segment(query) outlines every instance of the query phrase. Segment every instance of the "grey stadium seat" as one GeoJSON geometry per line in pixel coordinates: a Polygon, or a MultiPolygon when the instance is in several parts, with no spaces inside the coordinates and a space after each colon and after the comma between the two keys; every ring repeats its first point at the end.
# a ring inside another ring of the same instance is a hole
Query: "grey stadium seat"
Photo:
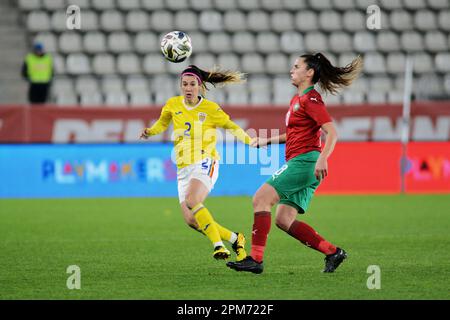
{"type": "Polygon", "coordinates": [[[198,30],[199,28],[197,14],[192,11],[177,11],[174,18],[175,28],[177,30],[181,30],[187,32],[194,30],[198,30]]]}
{"type": "Polygon", "coordinates": [[[156,53],[152,54],[148,54],[144,57],[143,62],[143,71],[147,74],[162,74],[166,72],[166,65],[163,60],[161,54],[157,54],[156,53]]]}
{"type": "Polygon", "coordinates": [[[94,77],[90,76],[79,76],[75,81],[75,89],[78,94],[85,93],[99,92],[99,86],[97,81],[94,77]]]}
{"type": "Polygon", "coordinates": [[[117,5],[120,9],[125,10],[133,10],[140,9],[140,0],[115,0],[117,1],[117,5]]]}
{"type": "Polygon", "coordinates": [[[95,55],[92,59],[92,69],[95,74],[100,75],[111,75],[116,73],[115,59],[113,55],[104,53],[105,54],[99,54],[95,55]]]}
{"type": "Polygon", "coordinates": [[[342,29],[341,14],[335,11],[322,11],[319,15],[319,23],[321,27],[322,30],[329,31],[339,30],[342,29]]]}
{"type": "Polygon", "coordinates": [[[79,7],[83,10],[83,9],[87,9],[90,8],[90,0],[71,0],[70,3],[71,5],[75,5],[79,7]]]}
{"type": "Polygon", "coordinates": [[[289,70],[289,66],[287,56],[281,53],[273,53],[266,56],[266,69],[268,73],[273,74],[278,74],[287,73],[289,70]]]}
{"type": "Polygon", "coordinates": [[[237,54],[231,53],[225,53],[223,54],[219,54],[217,58],[217,64],[223,68],[225,69],[234,70],[241,70],[240,59],[237,54]]]}
{"type": "Polygon", "coordinates": [[[429,73],[434,71],[433,59],[432,58],[429,54],[422,52],[418,53],[414,53],[413,58],[414,72],[421,74],[422,73],[429,73]]]}
{"type": "Polygon", "coordinates": [[[190,7],[194,9],[195,10],[201,11],[202,10],[208,10],[213,8],[213,1],[211,0],[191,0],[190,3],[190,7]]]}
{"type": "Polygon", "coordinates": [[[402,31],[409,30],[413,29],[413,23],[411,14],[409,12],[401,10],[395,10],[391,12],[390,17],[390,24],[392,28],[396,31],[402,31]]]}
{"type": "Polygon", "coordinates": [[[367,102],[373,104],[385,104],[387,101],[387,93],[385,92],[375,91],[371,91],[366,94],[367,98],[367,102]]]}
{"type": "Polygon", "coordinates": [[[156,35],[156,34],[149,32],[141,32],[136,35],[136,36],[134,40],[134,45],[135,49],[138,53],[142,53],[155,52],[155,51],[160,52],[160,42],[156,35]]]}
{"type": "Polygon", "coordinates": [[[33,11],[28,14],[27,19],[27,29],[33,32],[44,31],[49,31],[50,29],[50,20],[46,12],[42,11],[33,11]]]}
{"type": "MultiPolygon", "coordinates": [[[[172,63],[166,60],[165,60],[162,62],[166,64],[166,68],[168,72],[174,75],[179,76],[179,75],[182,71],[188,67],[188,65],[192,64],[192,60],[190,59],[188,59],[184,61],[179,63],[172,63]]],[[[208,66],[208,68],[211,68],[213,66],[208,66]]]]}
{"type": "Polygon", "coordinates": [[[322,97],[323,100],[326,105],[326,106],[330,106],[339,105],[341,104],[341,95],[323,94],[322,97]]]}
{"type": "Polygon", "coordinates": [[[292,31],[286,31],[281,34],[280,41],[280,48],[283,52],[288,53],[296,53],[304,51],[304,46],[303,37],[301,33],[300,32],[292,31]]]}
{"type": "Polygon", "coordinates": [[[387,71],[390,73],[395,73],[402,74],[405,72],[406,58],[404,53],[394,52],[388,54],[386,59],[387,71]]]}
{"type": "Polygon", "coordinates": [[[328,49],[328,42],[327,37],[324,33],[320,32],[311,32],[306,34],[305,39],[305,47],[308,52],[315,52],[324,51],[328,49]]]}
{"type": "Polygon", "coordinates": [[[96,53],[105,52],[106,50],[106,39],[104,34],[99,32],[90,32],[85,34],[83,38],[83,46],[85,51],[89,53],[96,53]]]}
{"type": "Polygon", "coordinates": [[[117,69],[120,74],[137,74],[141,73],[142,70],[140,65],[140,61],[137,55],[136,55],[132,53],[127,53],[125,54],[120,54],[117,58],[117,69]]]}
{"type": "Polygon", "coordinates": [[[307,6],[307,0],[283,0],[282,3],[282,7],[289,10],[294,10],[305,9],[307,6]]]}
{"type": "Polygon", "coordinates": [[[260,9],[260,0],[237,0],[237,4],[240,9],[249,11],[256,10],[260,9]]]}
{"type": "Polygon", "coordinates": [[[103,98],[100,92],[88,92],[88,93],[84,93],[80,94],[80,105],[83,107],[96,107],[103,106],[103,98]]]}
{"type": "Polygon", "coordinates": [[[361,12],[353,10],[345,12],[344,11],[342,18],[342,24],[344,29],[350,31],[355,31],[366,30],[366,16],[361,12]]]}
{"type": "Polygon", "coordinates": [[[81,52],[83,48],[82,47],[82,39],[80,34],[68,31],[69,32],[62,33],[59,38],[59,47],[60,51],[64,53],[81,52]]]}
{"type": "Polygon", "coordinates": [[[124,92],[119,91],[117,92],[110,92],[106,93],[105,98],[105,104],[110,107],[120,107],[128,104],[128,97],[126,93],[124,92]]]}
{"type": "Polygon", "coordinates": [[[113,0],[92,0],[92,7],[99,10],[105,10],[115,8],[115,1],[113,0]]]}
{"type": "Polygon", "coordinates": [[[227,98],[226,100],[228,105],[247,105],[249,102],[249,96],[247,91],[243,86],[237,85],[226,86],[226,94],[227,98]]]}
{"type": "Polygon", "coordinates": [[[217,11],[212,10],[208,10],[200,13],[199,18],[199,26],[200,30],[208,32],[212,32],[221,31],[223,30],[223,19],[221,14],[217,11]]]}
{"type": "Polygon", "coordinates": [[[421,34],[417,32],[413,31],[408,31],[410,32],[405,32],[401,34],[401,39],[400,39],[402,47],[405,51],[423,51],[424,47],[423,40],[421,34]]]}
{"type": "Polygon", "coordinates": [[[234,10],[232,11],[226,11],[223,16],[224,29],[228,31],[233,31],[231,32],[239,31],[243,31],[247,30],[247,23],[246,16],[243,12],[234,10]]]}
{"type": "Polygon", "coordinates": [[[352,51],[353,46],[352,41],[352,37],[348,34],[344,32],[334,32],[330,35],[329,40],[329,45],[331,50],[338,53],[352,51]]]}
{"type": "Polygon", "coordinates": [[[432,11],[428,10],[424,10],[420,11],[417,11],[414,16],[414,24],[415,28],[421,31],[428,31],[437,29],[437,18],[435,14],[432,11]]]}
{"type": "Polygon", "coordinates": [[[439,27],[443,30],[449,32],[450,30],[450,10],[443,10],[439,12],[438,21],[439,27]]]}
{"type": "Polygon", "coordinates": [[[403,7],[402,0],[381,0],[381,4],[380,7],[383,8],[390,10],[397,9],[402,9],[403,7]]]}
{"type": "Polygon", "coordinates": [[[189,35],[191,39],[192,45],[195,49],[195,52],[198,53],[210,51],[209,50],[207,43],[207,39],[204,32],[190,32],[189,35]]]}
{"type": "Polygon", "coordinates": [[[74,74],[76,75],[87,74],[91,73],[90,62],[88,58],[85,54],[79,53],[72,53],[67,56],[66,61],[66,69],[68,74],[74,74]]]}
{"type": "Polygon", "coordinates": [[[408,9],[416,10],[420,9],[424,9],[426,6],[426,0],[404,0],[404,6],[408,9]]]}
{"type": "Polygon", "coordinates": [[[268,14],[267,12],[258,10],[259,11],[252,11],[248,13],[247,17],[248,29],[251,31],[269,31],[270,29],[270,19],[268,14]]]}
{"type": "Polygon", "coordinates": [[[252,105],[267,105],[271,104],[272,100],[271,93],[270,91],[262,91],[258,92],[257,91],[253,92],[250,92],[249,95],[250,95],[249,99],[249,103],[252,105]]]}
{"type": "Polygon", "coordinates": [[[42,0],[42,7],[46,9],[48,11],[53,11],[67,8],[66,5],[65,0],[42,0]]]}
{"type": "Polygon", "coordinates": [[[77,97],[73,91],[67,92],[60,92],[56,91],[55,94],[56,101],[55,101],[58,106],[63,106],[61,107],[67,106],[71,106],[78,105],[78,102],[77,97]]]}
{"type": "Polygon", "coordinates": [[[447,44],[447,39],[446,35],[442,32],[438,31],[430,31],[425,34],[424,39],[424,44],[426,49],[432,52],[446,51],[450,48],[447,44]]]}
{"type": "Polygon", "coordinates": [[[148,92],[149,90],[149,84],[146,78],[142,76],[128,76],[125,81],[125,85],[126,91],[130,93],[135,92],[148,92]]]}
{"type": "Polygon", "coordinates": [[[443,53],[445,52],[441,53],[438,53],[435,57],[435,61],[436,69],[441,72],[449,73],[450,71],[450,53],[447,52],[443,53]]]}
{"type": "Polygon", "coordinates": [[[147,30],[149,29],[149,18],[146,12],[142,11],[136,11],[138,10],[134,11],[131,11],[127,13],[126,18],[126,26],[127,30],[135,32],[147,30]]]}
{"type": "Polygon", "coordinates": [[[121,12],[120,11],[112,10],[106,10],[101,13],[100,18],[100,22],[101,28],[107,31],[119,31],[123,30],[124,22],[123,16],[121,12]]]}
{"type": "Polygon", "coordinates": [[[154,30],[160,32],[168,32],[174,29],[174,19],[173,14],[169,11],[163,10],[159,10],[161,11],[154,11],[151,16],[150,20],[151,30],[154,30]]]}
{"type": "Polygon", "coordinates": [[[196,55],[193,58],[193,64],[197,65],[200,68],[205,69],[209,69],[216,64],[216,60],[214,55],[210,53],[204,53],[196,55]]]}
{"type": "Polygon", "coordinates": [[[125,32],[116,32],[109,34],[107,41],[109,50],[114,53],[117,53],[130,52],[133,48],[131,44],[131,40],[129,34],[125,32]]]}
{"type": "Polygon", "coordinates": [[[267,53],[278,52],[279,50],[279,38],[275,33],[269,32],[261,32],[257,34],[256,39],[256,51],[263,53],[267,53]]]}
{"type": "Polygon", "coordinates": [[[81,25],[82,30],[87,31],[99,30],[98,16],[96,12],[88,10],[83,10],[82,16],[81,25]]]}
{"type": "Polygon", "coordinates": [[[53,54],[53,62],[55,74],[65,74],[66,72],[66,65],[64,57],[58,54],[53,54]]]}
{"type": "Polygon", "coordinates": [[[266,76],[255,76],[251,75],[248,79],[248,88],[250,92],[271,91],[272,82],[270,78],[266,76]]]}
{"type": "Polygon", "coordinates": [[[260,0],[260,5],[262,9],[269,11],[273,11],[281,8],[279,7],[282,7],[282,4],[279,3],[283,1],[264,0],[260,0]]]}
{"type": "Polygon", "coordinates": [[[44,47],[46,52],[52,53],[57,52],[57,40],[54,34],[49,32],[43,32],[37,34],[34,39],[34,42],[40,42],[42,43],[44,47]]]}
{"type": "Polygon", "coordinates": [[[220,0],[213,0],[214,2],[213,6],[218,10],[225,11],[230,10],[234,10],[238,8],[237,1],[238,0],[230,0],[226,1],[220,0]]]}
{"type": "Polygon", "coordinates": [[[21,10],[28,11],[33,11],[41,9],[42,4],[40,0],[19,0],[18,2],[18,6],[21,10]]]}
{"type": "MultiPolygon", "coordinates": [[[[276,11],[272,13],[270,18],[271,22],[271,28],[273,31],[280,32],[293,30],[294,26],[294,19],[293,15],[289,12],[285,11],[276,11]]],[[[277,2],[271,1],[271,3],[275,3],[277,2]]]]}
{"type": "Polygon", "coordinates": [[[226,53],[231,51],[231,40],[230,36],[226,33],[222,32],[217,32],[213,33],[210,33],[208,37],[208,46],[210,51],[214,53],[226,53]]]}
{"type": "Polygon", "coordinates": [[[383,75],[384,76],[377,76],[370,78],[369,82],[370,84],[370,88],[369,92],[378,91],[387,92],[393,88],[393,82],[391,78],[383,75]]]}
{"type": "Polygon", "coordinates": [[[400,50],[400,40],[398,34],[390,31],[381,31],[377,33],[377,37],[376,41],[377,47],[380,51],[387,52],[397,51],[400,50]]]}
{"type": "Polygon", "coordinates": [[[320,11],[324,10],[329,9],[332,7],[332,0],[316,0],[308,2],[313,9],[320,11]]]}
{"type": "Polygon", "coordinates": [[[101,77],[100,83],[101,89],[103,93],[119,91],[123,91],[123,87],[124,88],[122,79],[118,76],[117,75],[114,75],[110,76],[106,76],[102,78],[101,77]]]}
{"type": "Polygon", "coordinates": [[[353,40],[354,49],[359,52],[367,52],[376,51],[376,41],[375,36],[373,32],[362,31],[355,33],[353,40]]]}
{"type": "Polygon", "coordinates": [[[354,0],[333,0],[333,7],[336,9],[346,11],[346,10],[350,10],[355,8],[354,0]]]}
{"type": "Polygon", "coordinates": [[[254,52],[256,44],[255,43],[255,39],[252,33],[248,32],[238,32],[233,34],[232,38],[232,42],[233,50],[238,53],[243,53],[254,52]]]}
{"type": "Polygon", "coordinates": [[[297,13],[295,17],[295,25],[297,29],[302,30],[302,32],[317,30],[318,28],[318,20],[316,12],[305,10],[297,13]]]}
{"type": "Polygon", "coordinates": [[[188,9],[188,1],[182,0],[166,0],[166,5],[168,9],[175,10],[181,10],[188,9]]]}
{"type": "Polygon", "coordinates": [[[259,54],[255,53],[247,53],[242,56],[241,61],[243,72],[252,73],[263,73],[264,71],[264,61],[263,57],[259,54]]]}
{"type": "Polygon", "coordinates": [[[73,82],[72,78],[66,77],[57,76],[53,79],[52,86],[52,90],[54,93],[63,92],[73,92],[74,83],[73,82]]]}
{"type": "Polygon", "coordinates": [[[367,53],[364,58],[365,61],[364,66],[364,70],[369,73],[371,74],[384,73],[386,72],[385,60],[384,56],[378,53],[367,53]]]}
{"type": "Polygon", "coordinates": [[[148,92],[134,92],[130,93],[130,98],[129,105],[132,107],[140,107],[138,106],[147,107],[152,104],[153,104],[152,95],[148,92]]]}
{"type": "Polygon", "coordinates": [[[164,4],[165,0],[141,0],[141,7],[146,10],[151,11],[163,9],[165,7],[164,4]]]}
{"type": "Polygon", "coordinates": [[[346,90],[341,94],[342,96],[342,100],[344,104],[361,104],[364,102],[364,98],[365,96],[363,92],[355,91],[351,90],[346,90]]]}
{"type": "Polygon", "coordinates": [[[447,1],[449,0],[428,0],[428,4],[431,8],[436,9],[443,9],[450,8],[450,3],[447,1]]]}
{"type": "Polygon", "coordinates": [[[404,95],[402,91],[389,91],[387,94],[388,98],[387,96],[388,103],[393,104],[401,104],[403,101],[403,97],[404,95]]]}
{"type": "Polygon", "coordinates": [[[67,22],[67,17],[65,12],[57,11],[55,11],[51,16],[50,22],[51,28],[53,32],[57,31],[58,32],[71,31],[67,29],[66,20],[67,22]]]}

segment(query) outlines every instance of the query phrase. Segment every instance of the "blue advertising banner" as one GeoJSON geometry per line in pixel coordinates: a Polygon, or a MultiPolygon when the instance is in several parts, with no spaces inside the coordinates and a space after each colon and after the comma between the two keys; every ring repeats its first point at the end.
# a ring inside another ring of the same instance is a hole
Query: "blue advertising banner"
{"type": "MultiPolygon", "coordinates": [[[[154,197],[177,196],[177,169],[172,159],[172,144],[70,144],[66,145],[51,144],[47,145],[0,145],[0,198],[33,198],[80,197],[154,197]]],[[[240,144],[218,145],[221,156],[219,178],[211,195],[252,195],[259,187],[283,162],[284,146],[266,149],[256,149],[240,144]]]]}

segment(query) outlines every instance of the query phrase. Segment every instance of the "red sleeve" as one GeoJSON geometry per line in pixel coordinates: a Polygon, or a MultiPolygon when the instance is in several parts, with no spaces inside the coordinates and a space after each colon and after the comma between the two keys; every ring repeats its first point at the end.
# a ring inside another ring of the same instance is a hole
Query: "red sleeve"
{"type": "Polygon", "coordinates": [[[305,110],[308,115],[320,126],[321,126],[325,123],[333,121],[327,110],[320,96],[314,96],[309,98],[308,99],[308,103],[307,101],[305,110]]]}

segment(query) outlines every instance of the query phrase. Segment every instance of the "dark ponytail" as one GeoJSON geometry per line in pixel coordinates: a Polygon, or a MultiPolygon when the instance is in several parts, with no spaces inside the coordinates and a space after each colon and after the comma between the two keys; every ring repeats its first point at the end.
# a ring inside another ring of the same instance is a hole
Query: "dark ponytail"
{"type": "Polygon", "coordinates": [[[306,54],[299,57],[303,58],[306,64],[308,69],[314,69],[314,74],[312,81],[314,84],[318,82],[321,89],[325,92],[333,94],[338,93],[338,90],[348,86],[357,78],[363,67],[363,60],[361,56],[356,57],[352,62],[344,67],[334,67],[331,63],[322,53],[318,53],[314,54],[306,54]]]}

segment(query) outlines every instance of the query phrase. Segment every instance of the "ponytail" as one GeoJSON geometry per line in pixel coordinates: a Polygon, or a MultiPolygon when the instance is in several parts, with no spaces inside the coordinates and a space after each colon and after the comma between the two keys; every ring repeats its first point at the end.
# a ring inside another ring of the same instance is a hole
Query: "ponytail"
{"type": "Polygon", "coordinates": [[[325,92],[333,94],[338,93],[338,90],[348,86],[356,79],[362,70],[363,66],[363,60],[361,56],[356,57],[352,62],[344,67],[334,67],[331,63],[322,53],[313,54],[306,54],[299,57],[303,58],[307,66],[307,69],[314,69],[314,74],[312,81],[314,84],[318,82],[321,89],[325,92]]]}
{"type": "Polygon", "coordinates": [[[226,70],[222,70],[216,66],[210,71],[206,71],[201,69],[194,65],[190,65],[189,67],[182,72],[181,77],[185,74],[193,74],[198,77],[204,95],[206,90],[209,90],[205,83],[210,83],[215,87],[218,85],[234,84],[241,83],[245,82],[245,74],[238,71],[226,70]]]}

